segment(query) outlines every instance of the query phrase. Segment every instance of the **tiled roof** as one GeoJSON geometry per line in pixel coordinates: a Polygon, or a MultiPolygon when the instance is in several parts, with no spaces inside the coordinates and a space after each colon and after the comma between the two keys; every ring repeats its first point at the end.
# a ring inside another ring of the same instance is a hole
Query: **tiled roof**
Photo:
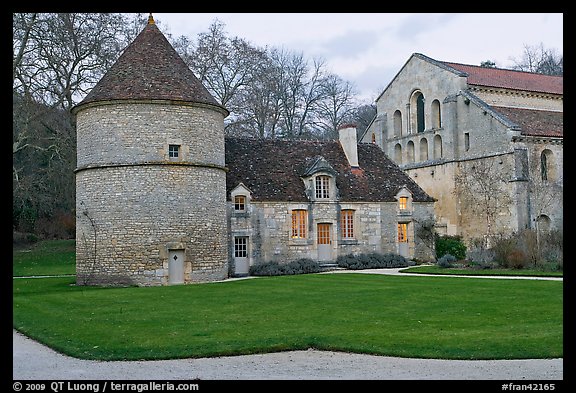
{"type": "Polygon", "coordinates": [[[150,22],[126,49],[111,68],[96,85],[79,105],[90,102],[108,100],[149,100],[153,99],[186,101],[221,106],[208,91],[188,67],[155,24],[150,22]]]}
{"type": "Polygon", "coordinates": [[[374,144],[358,144],[358,153],[360,169],[350,167],[347,158],[338,141],[283,140],[268,139],[226,138],[226,165],[229,170],[227,174],[227,195],[229,200],[231,192],[240,182],[252,191],[253,201],[279,201],[308,202],[301,177],[320,156],[324,158],[336,172],[336,183],[340,196],[340,201],[349,202],[364,201],[368,202],[395,201],[394,197],[404,184],[412,193],[414,202],[435,200],[427,194],[374,144]]]}
{"type": "Polygon", "coordinates": [[[442,63],[459,71],[468,74],[466,82],[470,85],[475,85],[527,91],[563,95],[563,76],[554,76],[513,70],[485,67],[455,63],[447,62],[442,63]]]}
{"type": "Polygon", "coordinates": [[[493,106],[491,108],[505,116],[512,121],[520,126],[522,135],[534,136],[557,137],[563,137],[563,112],[558,112],[538,110],[493,106]]]}

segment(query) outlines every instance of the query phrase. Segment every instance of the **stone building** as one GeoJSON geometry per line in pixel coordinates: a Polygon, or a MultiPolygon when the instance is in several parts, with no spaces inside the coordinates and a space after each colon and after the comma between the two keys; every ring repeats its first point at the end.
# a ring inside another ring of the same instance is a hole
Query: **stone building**
{"type": "Polygon", "coordinates": [[[563,77],[438,61],[415,52],[408,60],[376,100],[377,114],[365,133],[361,137],[361,141],[375,143],[427,192],[436,199],[435,212],[440,233],[452,235],[460,235],[469,240],[496,234],[509,234],[526,229],[563,229],[563,77]]]}
{"type": "Polygon", "coordinates": [[[74,109],[77,118],[76,231],[77,282],[81,284],[99,283],[152,285],[225,279],[228,273],[228,258],[226,212],[226,178],[224,136],[224,119],[229,113],[211,95],[189,69],[151,19],[148,24],[94,88],[74,109]]]}
{"type": "Polygon", "coordinates": [[[251,139],[226,138],[227,183],[230,254],[237,274],[246,274],[250,265],[268,261],[287,261],[300,258],[308,258],[323,262],[333,261],[340,255],[375,252],[380,253],[392,253],[423,260],[434,259],[433,246],[423,240],[417,233],[426,223],[434,220],[433,211],[434,200],[403,172],[377,147],[371,144],[357,144],[356,127],[346,124],[339,130],[340,140],[322,141],[251,139]]]}
{"type": "Polygon", "coordinates": [[[228,113],[209,93],[185,64],[150,17],[148,24],[94,88],[73,110],[77,117],[76,222],[77,283],[81,285],[107,284],[162,285],[220,280],[228,277],[230,261],[235,267],[232,273],[245,274],[251,264],[274,260],[286,261],[303,257],[332,262],[338,255],[363,252],[399,253],[412,258],[431,259],[434,251],[417,236],[421,222],[434,220],[434,200],[403,172],[378,148],[370,144],[357,144],[355,127],[347,126],[340,130],[340,141],[321,142],[236,139],[224,137],[224,120],[228,113]]]}

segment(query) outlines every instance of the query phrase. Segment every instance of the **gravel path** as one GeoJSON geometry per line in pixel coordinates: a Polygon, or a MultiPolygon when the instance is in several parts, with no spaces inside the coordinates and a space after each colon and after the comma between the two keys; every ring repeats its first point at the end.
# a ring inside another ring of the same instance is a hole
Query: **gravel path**
{"type": "MultiPolygon", "coordinates": [[[[312,350],[211,358],[153,361],[119,361],[109,362],[82,360],[62,355],[18,333],[13,330],[13,380],[189,380],[193,379],[210,380],[422,380],[563,380],[563,359],[495,360],[478,360],[474,361],[460,360],[414,359],[312,350]]],[[[383,269],[364,273],[398,274],[398,269],[383,269]]]]}
{"type": "Polygon", "coordinates": [[[536,380],[563,380],[563,359],[528,360],[468,361],[460,360],[412,359],[312,350],[211,358],[152,361],[119,361],[109,362],[81,360],[62,355],[14,331],[13,336],[13,380],[189,380],[193,379],[210,380],[327,380],[331,379],[352,380],[536,380]]]}

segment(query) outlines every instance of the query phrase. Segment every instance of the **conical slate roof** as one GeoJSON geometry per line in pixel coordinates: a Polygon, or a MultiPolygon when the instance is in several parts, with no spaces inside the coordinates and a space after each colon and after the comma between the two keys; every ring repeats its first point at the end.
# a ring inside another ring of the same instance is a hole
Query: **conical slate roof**
{"type": "Polygon", "coordinates": [[[188,67],[155,24],[151,17],[148,24],[129,46],[125,50],[115,63],[78,106],[95,101],[119,100],[173,100],[208,104],[217,106],[224,109],[207,90],[188,67]]]}

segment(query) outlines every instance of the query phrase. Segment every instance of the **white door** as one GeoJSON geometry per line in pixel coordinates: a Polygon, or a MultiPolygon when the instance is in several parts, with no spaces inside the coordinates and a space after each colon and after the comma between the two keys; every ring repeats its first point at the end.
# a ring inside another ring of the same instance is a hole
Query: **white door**
{"type": "Polygon", "coordinates": [[[332,224],[326,223],[318,223],[317,226],[317,236],[318,258],[319,261],[332,261],[332,239],[331,241],[332,224]]]}
{"type": "Polygon", "coordinates": [[[184,284],[184,250],[169,250],[169,281],[168,279],[169,284],[184,284]]]}
{"type": "Polygon", "coordinates": [[[249,275],[248,245],[248,237],[244,236],[238,236],[234,238],[234,264],[235,268],[234,271],[236,275],[249,275]]]}

